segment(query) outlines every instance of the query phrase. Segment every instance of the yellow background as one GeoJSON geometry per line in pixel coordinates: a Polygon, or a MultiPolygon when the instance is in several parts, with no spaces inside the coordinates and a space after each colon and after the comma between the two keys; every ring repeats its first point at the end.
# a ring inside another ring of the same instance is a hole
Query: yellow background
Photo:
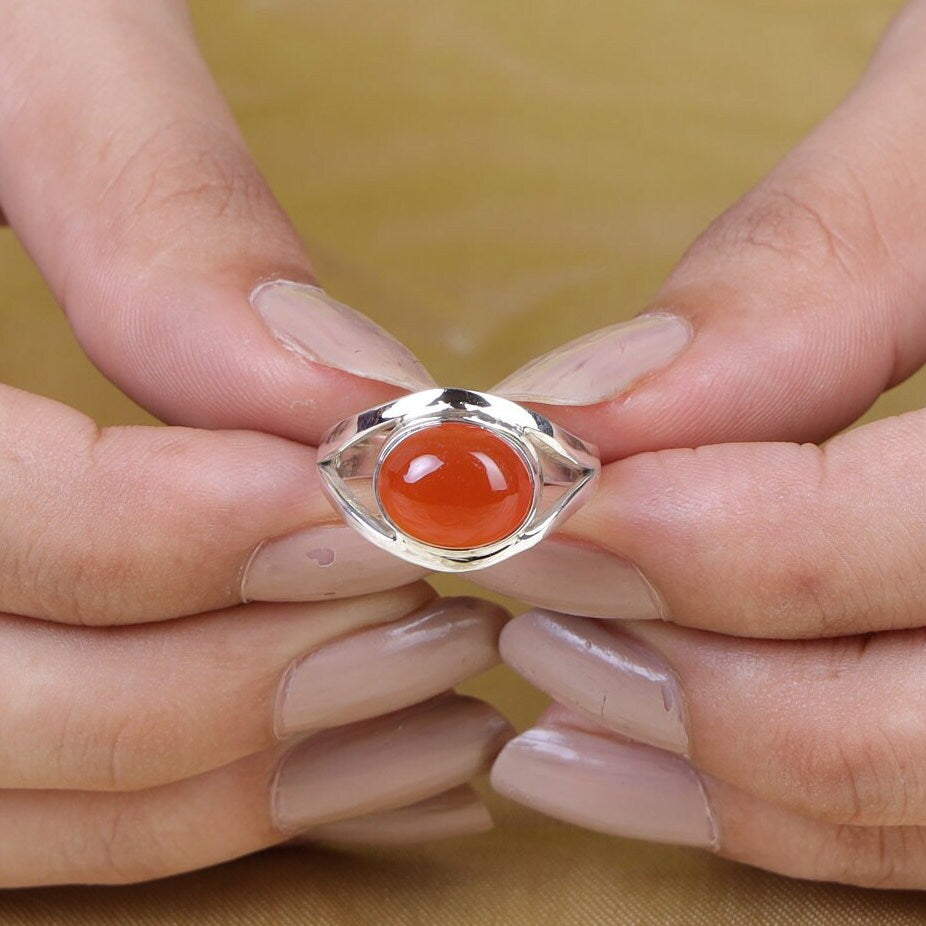
{"type": "MultiPolygon", "coordinates": [[[[425,0],[197,0],[193,5],[204,49],[240,120],[261,168],[304,235],[322,280],[331,292],[381,321],[420,354],[442,382],[487,387],[523,360],[570,337],[637,312],[698,229],[745,190],[839,100],[861,70],[876,37],[898,4],[882,0],[425,0]]],[[[492,800],[501,828],[483,838],[390,852],[275,851],[170,881],[118,889],[76,888],[0,893],[0,922],[13,923],[533,924],[922,923],[926,899],[790,881],[693,852],[605,838],[551,822],[492,800]]],[[[0,234],[0,374],[7,382],[73,403],[108,424],[151,420],[91,369],[11,233],[0,234]]],[[[501,706],[520,726],[528,722],[542,700],[502,669],[468,686],[501,706]]],[[[875,415],[916,406],[926,383],[922,375],[880,401],[875,415]]]]}

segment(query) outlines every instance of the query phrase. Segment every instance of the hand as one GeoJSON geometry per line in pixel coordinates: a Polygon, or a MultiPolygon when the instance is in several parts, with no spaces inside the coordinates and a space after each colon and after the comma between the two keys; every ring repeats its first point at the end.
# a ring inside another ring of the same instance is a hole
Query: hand
{"type": "Polygon", "coordinates": [[[922,154],[926,145],[926,2],[909,5],[883,39],[862,82],[847,100],[750,193],[715,222],[682,258],[646,316],[577,341],[515,374],[497,389],[537,404],[579,434],[600,441],[607,464],[598,497],[568,523],[559,537],[480,576],[487,585],[546,608],[518,618],[502,633],[503,658],[562,704],[506,747],[493,769],[498,790],[552,815],[610,833],[708,847],[723,855],[794,876],[890,887],[926,887],[926,410],[884,420],[828,440],[926,360],[926,172],[922,154]]]}
{"type": "Polygon", "coordinates": [[[469,600],[438,601],[415,569],[371,548],[337,521],[317,485],[312,444],[331,421],[431,381],[408,351],[367,320],[311,287],[312,273],[297,237],[252,163],[230,115],[198,54],[182,4],[168,0],[68,0],[50,5],[16,0],[5,5],[0,57],[0,202],[98,366],[136,400],[177,427],[97,429],[90,419],[57,403],[0,386],[0,730],[0,885],[11,886],[79,881],[130,881],[195,868],[258,849],[311,827],[315,838],[400,840],[469,831],[489,825],[486,811],[465,784],[496,752],[508,727],[486,704],[441,693],[493,663],[501,610],[469,600]]]}

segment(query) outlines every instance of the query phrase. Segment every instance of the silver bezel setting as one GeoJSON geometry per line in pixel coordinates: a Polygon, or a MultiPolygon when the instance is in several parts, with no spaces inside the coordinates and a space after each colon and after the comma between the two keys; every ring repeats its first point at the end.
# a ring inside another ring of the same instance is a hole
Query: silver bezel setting
{"type": "Polygon", "coordinates": [[[436,388],[407,395],[344,420],[330,430],[318,448],[317,465],[328,497],[347,522],[371,542],[406,560],[441,572],[463,572],[490,566],[533,546],[583,504],[592,493],[600,471],[597,449],[536,412],[501,397],[459,388],[436,388]],[[412,433],[448,421],[459,421],[485,428],[510,445],[518,453],[533,478],[533,503],[523,523],[513,534],[491,544],[463,549],[440,548],[409,536],[392,523],[381,506],[376,488],[381,463],[393,448],[412,433]],[[351,480],[370,480],[376,510],[370,510],[350,488],[351,480]],[[544,488],[550,486],[564,487],[562,493],[544,508],[544,488]]]}

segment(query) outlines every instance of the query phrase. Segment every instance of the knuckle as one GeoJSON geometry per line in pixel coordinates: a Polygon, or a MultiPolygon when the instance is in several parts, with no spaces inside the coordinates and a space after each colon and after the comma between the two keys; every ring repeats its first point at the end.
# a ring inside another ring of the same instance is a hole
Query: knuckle
{"type": "Polygon", "coordinates": [[[169,873],[171,869],[170,859],[174,851],[165,841],[165,835],[147,810],[145,804],[129,795],[120,795],[116,798],[109,800],[105,811],[93,819],[91,832],[85,834],[84,861],[80,868],[86,870],[89,864],[92,880],[102,883],[124,884],[147,880],[169,873]]]}
{"type": "Polygon", "coordinates": [[[78,550],[63,548],[58,539],[47,535],[43,532],[35,536],[19,538],[18,548],[0,560],[0,573],[5,610],[45,619],[52,619],[82,624],[93,622],[97,608],[95,585],[89,574],[99,566],[89,552],[82,553],[78,550]]]}
{"type": "Polygon", "coordinates": [[[772,626],[786,636],[831,636],[845,631],[853,601],[845,592],[842,573],[829,554],[833,542],[826,536],[815,537],[813,528],[793,530],[794,511],[806,513],[805,523],[815,525],[814,513],[820,511],[826,503],[828,478],[826,457],[815,444],[789,448],[789,461],[773,484],[769,484],[765,468],[756,468],[747,479],[738,478],[738,488],[725,503],[728,509],[721,515],[723,528],[730,530],[736,542],[729,548],[736,550],[734,567],[738,578],[750,591],[746,599],[751,620],[764,627],[772,626]],[[756,509],[762,512],[762,530],[757,530],[756,509]],[[808,555],[808,548],[825,551],[816,555],[808,555]],[[774,535],[774,550],[769,544],[774,535]]]}
{"type": "Polygon", "coordinates": [[[814,270],[836,268],[840,274],[854,281],[861,267],[870,265],[871,259],[886,251],[886,241],[873,203],[859,174],[848,163],[834,163],[824,179],[815,172],[792,170],[785,176],[771,178],[752,191],[713,223],[706,236],[710,247],[742,259],[744,253],[771,254],[798,266],[814,270]],[[863,252],[867,260],[859,261],[863,252]]]}
{"type": "Polygon", "coordinates": [[[183,724],[174,722],[161,707],[145,710],[136,705],[114,705],[110,702],[90,708],[63,710],[58,723],[58,734],[55,738],[56,779],[76,788],[112,792],[127,792],[157,785],[176,776],[176,771],[184,766],[183,757],[190,754],[183,724]]]}
{"type": "Polygon", "coordinates": [[[839,825],[835,829],[834,837],[828,845],[827,859],[818,861],[822,876],[863,887],[876,888],[894,888],[911,886],[909,876],[911,872],[920,873],[926,850],[926,838],[919,827],[896,827],[839,825]]]}
{"type": "Polygon", "coordinates": [[[32,490],[29,506],[44,516],[24,520],[17,527],[15,540],[0,553],[0,593],[7,611],[78,624],[98,624],[125,605],[121,593],[132,570],[131,546],[114,541],[126,502],[104,484],[95,465],[95,453],[102,436],[97,426],[88,419],[72,421],[72,429],[65,431],[69,439],[57,447],[46,441],[40,444],[44,454],[40,476],[25,472],[19,475],[32,490]],[[65,481],[68,491],[60,491],[65,481]]]}
{"type": "Polygon", "coordinates": [[[48,602],[49,613],[69,622],[87,626],[99,625],[122,612],[125,606],[121,590],[131,587],[131,572],[128,559],[114,550],[104,555],[100,549],[68,551],[66,558],[56,564],[48,564],[48,580],[42,584],[55,599],[48,602]]]}
{"type": "Polygon", "coordinates": [[[817,817],[834,823],[859,826],[903,818],[908,803],[910,782],[903,754],[883,730],[874,737],[867,729],[855,734],[831,738],[824,735],[814,734],[792,745],[791,768],[804,809],[817,817]]]}
{"type": "Polygon", "coordinates": [[[157,835],[150,832],[150,815],[142,812],[142,806],[129,795],[83,795],[76,811],[71,814],[68,826],[61,830],[59,838],[49,846],[47,866],[61,873],[63,879],[100,884],[125,884],[156,877],[167,872],[159,870],[157,835]]]}
{"type": "Polygon", "coordinates": [[[768,249],[789,259],[817,265],[827,263],[834,258],[842,264],[847,245],[828,215],[825,207],[798,193],[784,188],[771,187],[765,190],[748,203],[737,224],[736,242],[761,249],[768,249]]]}
{"type": "Polygon", "coordinates": [[[724,500],[734,514],[727,517],[737,543],[729,548],[736,550],[735,567],[738,580],[749,588],[747,617],[761,627],[773,626],[779,635],[798,637],[829,638],[856,632],[859,628],[884,623],[887,579],[880,588],[867,564],[863,570],[850,533],[831,529],[833,524],[842,525],[843,504],[834,486],[841,480],[831,475],[831,457],[815,444],[788,447],[788,464],[771,485],[767,483],[767,469],[758,469],[730,500],[724,500]],[[795,512],[801,513],[799,526],[795,527],[795,512]],[[761,529],[755,515],[755,511],[761,511],[761,529]]]}
{"type": "Polygon", "coordinates": [[[102,786],[111,791],[126,791],[137,785],[138,777],[135,768],[144,764],[143,745],[146,741],[145,732],[151,725],[130,717],[122,717],[110,725],[100,744],[100,754],[99,771],[102,786]]]}
{"type": "Polygon", "coordinates": [[[808,556],[800,551],[783,549],[776,559],[769,561],[765,567],[766,579],[757,583],[761,614],[773,618],[775,627],[803,637],[810,636],[828,638],[837,636],[851,630],[854,619],[855,602],[845,589],[840,590],[838,578],[825,558],[808,556]]]}
{"type": "Polygon", "coordinates": [[[125,548],[104,550],[96,543],[75,543],[68,537],[41,536],[21,551],[16,568],[8,573],[6,581],[15,585],[15,596],[25,602],[26,614],[86,626],[99,625],[124,612],[127,603],[123,597],[123,590],[132,587],[133,572],[130,555],[125,548]]]}
{"type": "Polygon", "coordinates": [[[125,792],[153,786],[176,777],[185,770],[188,761],[196,755],[182,715],[169,705],[141,711],[136,705],[115,719],[108,719],[105,731],[98,739],[95,764],[99,786],[110,791],[125,792]]]}
{"type": "Polygon", "coordinates": [[[114,802],[100,821],[92,836],[90,857],[94,860],[98,878],[108,882],[127,883],[141,878],[138,854],[139,846],[144,842],[134,808],[129,800],[121,798],[114,802]]]}
{"type": "Polygon", "coordinates": [[[101,212],[107,217],[108,233],[114,240],[139,242],[159,253],[169,249],[170,243],[190,228],[205,229],[217,219],[253,221],[259,214],[266,195],[264,182],[240,143],[215,125],[185,121],[172,122],[159,128],[137,146],[121,165],[101,197],[101,212]]]}
{"type": "Polygon", "coordinates": [[[30,504],[45,516],[24,522],[13,543],[0,550],[0,596],[7,611],[60,622],[94,627],[158,619],[182,613],[195,613],[237,603],[238,588],[229,579],[253,545],[253,524],[243,517],[242,485],[257,497],[269,483],[237,478],[255,467],[247,444],[216,469],[215,461],[230,445],[220,438],[179,436],[170,429],[147,441],[144,461],[126,451],[125,432],[115,429],[92,435],[85,446],[70,442],[68,466],[51,464],[30,504]],[[215,555],[193,567],[188,553],[193,549],[215,555]],[[184,498],[184,505],[167,504],[171,498],[184,498]],[[67,492],[59,491],[62,479],[67,479],[67,492]]]}

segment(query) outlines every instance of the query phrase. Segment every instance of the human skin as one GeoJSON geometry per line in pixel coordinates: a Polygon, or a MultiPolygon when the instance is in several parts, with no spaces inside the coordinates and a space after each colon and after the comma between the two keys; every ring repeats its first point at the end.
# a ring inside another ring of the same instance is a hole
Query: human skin
{"type": "Polygon", "coordinates": [[[197,49],[184,5],[174,0],[64,0],[51,4],[14,0],[4,4],[0,52],[0,205],[98,368],[170,427],[105,429],[60,403],[0,386],[0,731],[0,885],[135,881],[208,865],[293,838],[404,841],[480,831],[492,823],[468,781],[486,768],[510,731],[489,705],[446,691],[495,662],[503,609],[471,599],[437,599],[418,569],[370,548],[336,518],[316,479],[313,444],[338,418],[432,382],[420,363],[389,335],[318,290],[299,239],[253,164],[197,49]]]}
{"type": "MultiPolygon", "coordinates": [[[[293,837],[398,840],[473,831],[488,825],[484,810],[462,783],[491,760],[508,730],[488,707],[439,693],[491,661],[502,613],[471,601],[436,603],[415,569],[366,548],[334,520],[315,483],[310,447],[331,421],[431,381],[405,348],[318,292],[298,239],[257,172],[196,50],[181,3],[64,2],[51,4],[7,3],[0,61],[0,203],[98,367],[173,428],[103,430],[72,409],[12,389],[0,389],[1,631],[5,636],[0,865],[4,884],[139,880],[209,864],[293,837]],[[367,701],[346,671],[384,661],[383,688],[367,701]],[[398,729],[405,731],[384,773],[368,759],[398,729]]],[[[892,887],[923,887],[922,763],[923,445],[923,414],[880,423],[818,447],[926,358],[922,222],[926,11],[917,2],[891,28],[856,93],[771,175],[700,237],[667,282],[645,319],[576,345],[499,386],[601,444],[607,464],[601,493],[556,539],[485,574],[485,582],[558,612],[521,616],[502,635],[505,659],[564,703],[503,753],[493,774],[497,788],[531,805],[602,830],[697,845],[786,874],[892,887]]]]}
{"type": "Polygon", "coordinates": [[[926,411],[916,411],[835,435],[926,361],[926,106],[926,2],[905,6],[882,39],[861,81],[845,101],[746,196],[717,219],[687,251],[642,318],[571,344],[506,379],[497,390],[537,405],[560,423],[600,443],[606,464],[599,493],[553,540],[482,575],[484,583],[541,607],[508,624],[500,640],[504,659],[561,704],[503,750],[492,771],[497,790],[547,813],[607,832],[691,845],[792,876],[892,888],[926,888],[926,628],[926,411]]]}

